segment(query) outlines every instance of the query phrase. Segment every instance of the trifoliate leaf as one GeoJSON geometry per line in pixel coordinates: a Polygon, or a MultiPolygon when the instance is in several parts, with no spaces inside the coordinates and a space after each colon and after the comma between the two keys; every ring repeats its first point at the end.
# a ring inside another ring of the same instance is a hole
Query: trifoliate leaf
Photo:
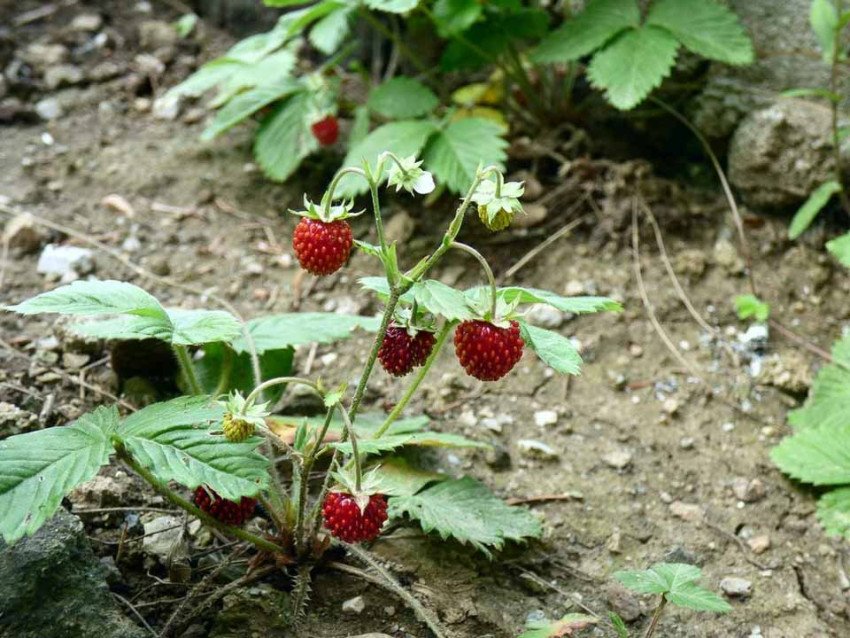
{"type": "Polygon", "coordinates": [[[817,517],[827,534],[832,536],[839,535],[850,539],[850,488],[845,487],[828,492],[819,498],[817,509],[817,517]]]}
{"type": "Polygon", "coordinates": [[[167,313],[174,326],[171,344],[185,346],[216,342],[229,342],[242,333],[242,327],[238,320],[228,312],[222,311],[199,310],[168,309],[167,313]]]}
{"type": "Polygon", "coordinates": [[[640,12],[636,0],[590,0],[583,11],[574,18],[568,20],[559,28],[547,35],[533,54],[534,60],[538,62],[562,62],[576,60],[591,53],[601,47],[625,29],[636,28],[640,25],[640,12]]]}
{"type": "Polygon", "coordinates": [[[714,0],[654,0],[646,20],[647,24],[664,28],[673,34],[682,44],[693,52],[708,58],[735,65],[751,64],[754,57],[752,44],[739,20],[731,9],[714,0]]]}
{"type": "Polygon", "coordinates": [[[410,465],[408,461],[400,456],[378,461],[374,470],[380,482],[381,492],[388,496],[407,496],[415,494],[429,484],[448,479],[447,475],[421,469],[410,465]]]}
{"type": "Polygon", "coordinates": [[[98,408],[93,412],[84,415],[70,425],[53,427],[10,437],[0,441],[0,534],[8,544],[33,533],[55,513],[65,495],[80,484],[94,477],[101,466],[107,463],[113,450],[110,438],[120,420],[115,406],[98,408]]]}
{"type": "Polygon", "coordinates": [[[804,203],[795,214],[790,224],[788,233],[789,239],[795,240],[807,230],[818,214],[835,194],[841,191],[843,187],[840,183],[834,180],[830,180],[820,185],[812,192],[804,203]]]}
{"type": "Polygon", "coordinates": [[[850,268],[850,233],[845,234],[840,236],[827,242],[826,247],[829,252],[844,266],[850,268]]]}
{"type": "Polygon", "coordinates": [[[771,451],[771,458],[783,472],[798,480],[816,485],[838,485],[850,483],[850,425],[847,421],[845,412],[845,417],[840,425],[829,427],[820,426],[803,429],[785,439],[771,451]]]}
{"type": "Polygon", "coordinates": [[[734,305],[739,319],[744,320],[752,318],[759,322],[764,322],[768,320],[770,313],[770,305],[762,301],[754,295],[749,294],[739,295],[734,298],[734,305]]]}
{"type": "Polygon", "coordinates": [[[397,518],[405,516],[418,521],[425,532],[436,532],[444,539],[453,538],[462,543],[468,543],[490,557],[492,549],[501,549],[507,540],[521,542],[528,538],[539,538],[542,533],[541,524],[527,509],[509,506],[490,492],[485,485],[469,477],[444,481],[425,489],[414,495],[389,498],[389,512],[391,517],[397,518]]]}
{"type": "Polygon", "coordinates": [[[284,78],[274,82],[261,85],[235,96],[221,109],[217,112],[214,119],[201,135],[201,140],[210,140],[235,125],[239,123],[266,106],[302,89],[302,84],[292,78],[284,78]]]}
{"type": "Polygon", "coordinates": [[[310,96],[306,93],[299,93],[289,98],[264,119],[257,132],[254,143],[254,154],[258,164],[269,178],[276,181],[285,181],[297,168],[303,159],[318,148],[318,142],[312,134],[307,120],[310,110],[310,96]]]}
{"type": "Polygon", "coordinates": [[[604,90],[606,99],[613,105],[622,110],[631,109],[648,96],[652,89],[656,88],[669,73],[675,61],[678,43],[666,30],[649,25],[629,30],[620,35],[608,46],[595,54],[588,68],[588,76],[594,86],[604,90]]]}
{"type": "MultiPolygon", "coordinates": [[[[243,63],[236,73],[218,83],[216,96],[208,102],[211,108],[218,108],[228,104],[239,97],[243,92],[256,88],[269,86],[272,92],[276,87],[288,80],[291,82],[296,81],[290,77],[297,61],[297,49],[293,47],[289,47],[276,51],[254,63],[243,63]]],[[[227,117],[232,117],[237,110],[248,110],[243,102],[234,108],[227,117]]],[[[252,101],[262,96],[262,94],[252,96],[252,101]]],[[[248,116],[247,112],[243,118],[248,116]]]]}
{"type": "MultiPolygon", "coordinates": [[[[575,314],[584,314],[600,312],[619,312],[623,310],[620,303],[609,298],[587,296],[565,297],[556,294],[549,291],[531,288],[515,287],[498,288],[498,296],[507,303],[531,304],[538,303],[546,304],[564,312],[575,314]]],[[[467,294],[477,294],[478,289],[467,290],[467,294]]]]}
{"type": "Polygon", "coordinates": [[[627,570],[614,573],[613,577],[630,590],[643,594],[663,594],[674,591],[689,583],[693,583],[700,579],[701,571],[697,566],[681,563],[659,563],[646,570],[627,570]]]}
{"type": "Polygon", "coordinates": [[[423,280],[415,283],[409,292],[420,306],[435,315],[442,316],[450,321],[474,319],[474,313],[465,295],[461,292],[436,280],[423,280]]]}
{"type": "Polygon", "coordinates": [[[702,611],[720,613],[726,613],[732,610],[731,605],[714,592],[699,586],[692,582],[683,584],[677,587],[675,591],[672,591],[666,595],[667,600],[674,605],[696,611],[702,611]]]}
{"type": "Polygon", "coordinates": [[[580,374],[582,359],[571,340],[556,332],[533,326],[523,321],[519,322],[522,337],[527,346],[548,366],[559,373],[576,375],[580,374]]]}
{"type": "MultiPolygon", "coordinates": [[[[352,166],[361,167],[364,160],[373,166],[377,163],[378,156],[387,150],[401,157],[419,154],[429,138],[436,130],[435,124],[427,120],[404,120],[386,124],[374,130],[359,143],[350,149],[343,162],[342,167],[352,166]]],[[[368,190],[368,186],[364,180],[352,175],[346,175],[340,180],[335,193],[339,197],[352,197],[368,190]]]]}
{"type": "Polygon", "coordinates": [[[502,136],[502,129],[492,121],[479,118],[465,118],[451,123],[432,138],[424,152],[425,166],[433,173],[438,183],[443,184],[455,193],[463,193],[471,186],[480,165],[495,165],[502,168],[507,157],[505,150],[508,144],[502,136]]]}
{"type": "Polygon", "coordinates": [[[355,7],[341,4],[338,8],[319,20],[311,30],[308,39],[314,47],[326,55],[330,55],[336,52],[349,33],[351,20],[355,7]]]}
{"type": "Polygon", "coordinates": [[[446,38],[466,30],[482,15],[484,5],[476,0],[437,0],[434,4],[433,11],[434,21],[440,36],[446,38]]]}
{"type": "Polygon", "coordinates": [[[789,423],[797,429],[822,428],[827,430],[847,424],[847,416],[850,412],[850,337],[844,337],[832,346],[833,363],[822,366],[815,378],[809,396],[804,406],[789,413],[789,423]]]}
{"type": "Polygon", "coordinates": [[[197,97],[232,77],[236,73],[245,69],[247,65],[241,61],[225,57],[219,57],[205,64],[179,84],[173,87],[164,95],[164,99],[175,99],[185,96],[197,97]]]}
{"type": "MultiPolygon", "coordinates": [[[[255,348],[260,353],[270,350],[278,350],[294,346],[312,343],[329,343],[350,337],[357,328],[374,333],[378,329],[380,322],[379,318],[331,313],[291,313],[259,317],[248,322],[248,327],[253,339],[255,348]]],[[[238,352],[248,352],[248,346],[240,336],[233,342],[233,348],[238,352]]]]}
{"type": "Polygon", "coordinates": [[[117,430],[117,434],[131,455],[161,481],[165,482],[173,480],[191,489],[205,484],[226,499],[238,501],[242,496],[254,496],[268,484],[268,459],[255,450],[263,439],[251,437],[240,443],[229,442],[223,435],[212,433],[220,424],[225,411],[218,403],[205,396],[182,397],[163,403],[153,404],[127,417],[117,430]]]}
{"type": "Polygon", "coordinates": [[[367,103],[369,109],[389,119],[407,119],[427,115],[440,103],[437,97],[428,87],[415,79],[403,76],[399,76],[391,79],[375,87],[370,93],[367,103]]]}
{"type": "MultiPolygon", "coordinates": [[[[472,440],[457,434],[437,432],[412,432],[397,434],[386,434],[378,439],[364,439],[358,440],[358,452],[363,455],[372,454],[379,454],[405,447],[425,447],[478,448],[490,448],[488,444],[472,440]]],[[[354,453],[350,442],[331,444],[336,448],[347,454],[354,453]]]]}

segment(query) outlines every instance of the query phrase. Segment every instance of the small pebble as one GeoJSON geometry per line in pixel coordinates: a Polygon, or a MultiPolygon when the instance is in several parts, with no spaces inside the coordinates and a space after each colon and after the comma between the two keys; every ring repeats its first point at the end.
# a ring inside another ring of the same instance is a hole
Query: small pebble
{"type": "Polygon", "coordinates": [[[342,611],[346,613],[357,614],[358,615],[364,611],[366,605],[363,596],[358,596],[347,600],[342,603],[342,611]]]}
{"type": "Polygon", "coordinates": [[[720,585],[721,590],[729,597],[740,597],[738,598],[748,597],[752,592],[752,582],[746,579],[738,577],[726,577],[721,580],[720,585]]]}
{"type": "Polygon", "coordinates": [[[534,412],[534,418],[535,424],[539,427],[543,427],[555,425],[558,420],[558,414],[553,410],[542,410],[534,412]]]}

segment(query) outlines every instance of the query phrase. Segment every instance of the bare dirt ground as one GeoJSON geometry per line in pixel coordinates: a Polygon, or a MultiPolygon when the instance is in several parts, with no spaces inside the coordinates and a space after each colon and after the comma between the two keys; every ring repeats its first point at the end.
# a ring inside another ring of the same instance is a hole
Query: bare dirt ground
{"type": "MultiPolygon", "coordinates": [[[[639,630],[647,622],[652,603],[614,587],[611,574],[621,568],[642,568],[660,560],[693,562],[703,567],[706,585],[718,590],[721,579],[736,576],[752,583],[751,595],[731,599],[735,611],[723,617],[670,610],[661,624],[659,636],[806,638],[850,635],[846,543],[825,538],[815,519],[813,496],[790,483],[770,464],[769,451],[788,431],[784,414],[804,398],[807,384],[820,360],[773,332],[762,347],[742,337],[748,327],[735,318],[730,298],[747,290],[742,261],[726,206],[720,195],[654,179],[643,163],[616,165],[582,160],[559,183],[541,175],[545,188],[562,187],[540,226],[493,237],[470,227],[466,240],[480,246],[500,276],[551,233],[584,215],[577,229],[523,266],[509,281],[561,293],[609,295],[624,303],[623,314],[560,319],[560,331],[579,340],[586,362],[582,377],[558,379],[529,355],[504,381],[482,385],[464,376],[450,351],[444,354],[409,411],[429,413],[436,428],[493,443],[496,452],[450,452],[433,456],[434,465],[447,472],[472,474],[505,498],[527,500],[545,524],[545,539],[526,548],[512,548],[492,561],[404,526],[371,546],[458,638],[516,636],[529,614],[554,617],[584,605],[600,614],[614,608],[639,630]],[[688,367],[671,353],[651,323],[636,283],[631,245],[632,208],[640,191],[659,218],[672,264],[694,305],[716,333],[712,338],[687,312],[670,283],[649,225],[640,221],[640,264],[650,305],[688,367]],[[537,440],[552,449],[548,459],[527,455],[522,441],[537,440]],[[540,411],[555,411],[555,423],[537,426],[540,411]]],[[[303,187],[318,196],[322,161],[311,167],[307,184],[270,185],[249,163],[249,131],[241,130],[208,146],[196,141],[203,124],[154,119],[121,73],[116,79],[53,92],[68,103],[65,114],[52,122],[14,121],[0,128],[0,210],[28,211],[94,239],[148,270],[227,297],[247,316],[300,309],[376,313],[376,301],[357,287],[357,277],[375,273],[374,262],[357,254],[341,275],[320,281],[299,277],[288,248],[293,221],[282,213],[300,201],[303,187]],[[101,203],[111,193],[125,198],[134,213],[120,212],[101,203]]],[[[800,334],[827,349],[848,317],[848,278],[815,246],[788,244],[785,221],[747,214],[747,230],[755,257],[755,277],[774,314],[800,334]]],[[[41,426],[66,423],[103,399],[61,375],[81,375],[65,343],[44,344],[54,331],[52,318],[28,319],[0,314],[0,400],[41,418],[41,426]]],[[[397,599],[353,576],[323,570],[317,574],[310,613],[300,634],[320,638],[380,632],[394,636],[425,636],[425,631],[397,599]],[[341,602],[361,594],[367,607],[358,615],[342,613],[341,602]]],[[[428,211],[401,199],[388,202],[390,226],[414,225],[406,259],[412,264],[436,239],[434,220],[448,219],[453,203],[447,198],[428,211]]],[[[1,269],[0,304],[13,303],[56,285],[35,271],[39,248],[23,255],[13,250],[1,269]]],[[[332,383],[355,377],[370,342],[363,336],[317,350],[312,371],[332,383]]],[[[102,250],[95,250],[94,276],[134,281],[171,305],[200,306],[205,299],[141,277],[102,250]]],[[[143,593],[151,583],[140,550],[129,550],[117,568],[139,602],[176,597],[166,588],[143,593]]],[[[57,33],[73,14],[98,8],[80,5],[14,32],[16,48],[57,33]]],[[[93,352],[84,377],[92,386],[118,392],[104,352],[93,352]]],[[[110,24],[129,41],[112,58],[132,65],[136,16],[115,11],[110,24]]],[[[378,369],[370,386],[369,407],[381,409],[403,386],[378,369]]],[[[452,284],[477,285],[480,277],[465,260],[451,258],[436,275],[452,284]]],[[[192,635],[249,636],[257,629],[212,621],[192,635]]],[[[86,525],[94,537],[115,539],[114,519],[94,517],[86,525]]],[[[146,619],[156,626],[173,608],[166,603],[144,607],[146,619]]],[[[251,591],[259,610],[282,582],[274,581],[251,591]]],[[[41,241],[83,245],[78,238],[47,230],[41,241]]],[[[95,543],[99,555],[114,554],[114,546],[95,543]]],[[[227,42],[225,35],[212,34],[212,50],[227,42]]],[[[297,352],[296,366],[306,366],[307,350],[297,352]]],[[[156,502],[135,490],[138,503],[156,502]]],[[[280,627],[263,635],[287,635],[280,627]]]]}

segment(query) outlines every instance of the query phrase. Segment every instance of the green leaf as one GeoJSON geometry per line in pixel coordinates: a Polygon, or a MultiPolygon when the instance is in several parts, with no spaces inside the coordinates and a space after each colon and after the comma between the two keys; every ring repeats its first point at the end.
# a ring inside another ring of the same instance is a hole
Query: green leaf
{"type": "Polygon", "coordinates": [[[297,49],[291,46],[274,52],[254,63],[243,63],[237,71],[218,84],[218,90],[214,98],[209,103],[209,107],[214,108],[222,107],[238,97],[245,91],[265,86],[272,86],[280,85],[290,77],[297,61],[297,49]]]}
{"type": "MultiPolygon", "coordinates": [[[[294,346],[313,343],[330,343],[350,337],[356,328],[376,333],[380,323],[379,318],[331,313],[306,313],[302,312],[266,316],[248,321],[248,327],[258,353],[262,353],[268,350],[278,350],[294,346]]],[[[243,338],[239,336],[232,345],[237,352],[247,352],[248,350],[243,338]]]]}
{"type": "Polygon", "coordinates": [[[310,43],[318,50],[326,55],[330,55],[337,51],[350,31],[350,21],[355,9],[353,6],[340,5],[340,7],[319,20],[311,30],[309,36],[310,43]]]}
{"type": "Polygon", "coordinates": [[[568,20],[559,28],[547,35],[532,56],[536,62],[560,62],[576,60],[597,50],[625,29],[640,27],[640,13],[637,3],[633,0],[590,0],[584,11],[573,19],[568,20]]]}
{"type": "Polygon", "coordinates": [[[850,483],[850,421],[850,416],[845,412],[842,425],[828,427],[821,426],[804,429],[785,439],[771,451],[771,458],[783,472],[800,481],[817,485],[838,485],[850,483]]]}
{"type": "Polygon", "coordinates": [[[734,298],[734,305],[739,319],[744,320],[752,318],[759,322],[764,322],[768,320],[770,313],[770,305],[762,301],[754,295],[749,294],[739,295],[734,298]]]}
{"type": "Polygon", "coordinates": [[[220,109],[213,120],[202,133],[201,139],[208,141],[242,121],[261,109],[301,89],[302,85],[296,80],[288,78],[284,78],[273,83],[263,84],[236,96],[228,102],[224,108],[220,109]]]}
{"type": "Polygon", "coordinates": [[[354,108],[353,120],[349,136],[348,143],[349,148],[353,147],[363,141],[369,133],[370,117],[368,108],[364,105],[360,105],[354,108]]]}
{"type": "Polygon", "coordinates": [[[174,326],[171,343],[175,345],[196,345],[220,341],[229,342],[242,333],[242,327],[238,320],[228,312],[224,311],[168,309],[167,312],[174,326]]]}
{"type": "Polygon", "coordinates": [[[817,517],[827,534],[831,536],[842,536],[850,539],[850,488],[845,487],[828,492],[819,498],[817,509],[817,517]]]}
{"type": "Polygon", "coordinates": [[[605,91],[605,97],[613,105],[622,110],[631,109],[647,97],[652,89],[656,88],[669,73],[675,61],[678,43],[667,31],[650,25],[639,28],[631,29],[617,37],[610,45],[595,54],[588,68],[588,77],[594,86],[605,91]]]}
{"type": "Polygon", "coordinates": [[[810,7],[810,23],[816,35],[823,53],[823,60],[827,63],[831,62],[836,44],[836,39],[838,28],[839,17],[836,8],[831,0],[812,0],[810,7]]]}
{"type": "Polygon", "coordinates": [[[99,408],[81,417],[71,425],[45,429],[10,437],[0,441],[0,533],[8,544],[33,533],[55,513],[65,495],[78,485],[93,478],[101,466],[108,463],[113,447],[109,439],[119,420],[117,409],[113,406],[99,408]]]}
{"type": "Polygon", "coordinates": [[[734,12],[727,7],[714,0],[654,0],[646,20],[647,24],[664,28],[673,34],[682,44],[693,52],[708,58],[735,65],[752,64],[754,57],[752,43],[734,12]]]}
{"type": "Polygon", "coordinates": [[[621,617],[614,612],[609,612],[608,616],[614,628],[618,638],[629,638],[629,634],[628,629],[625,623],[621,617]]]}
{"type": "Polygon", "coordinates": [[[193,13],[188,13],[181,16],[174,24],[174,26],[180,38],[186,38],[193,32],[198,20],[198,16],[193,13]]]}
{"type": "Polygon", "coordinates": [[[429,143],[424,153],[425,165],[434,175],[436,180],[455,193],[465,192],[473,182],[478,167],[482,164],[503,167],[507,156],[505,150],[509,143],[502,137],[502,128],[497,124],[486,119],[470,117],[455,121],[439,132],[429,143]]]}
{"type": "Polygon", "coordinates": [[[627,588],[638,593],[647,594],[664,594],[677,591],[687,584],[691,584],[700,579],[701,571],[697,566],[681,563],[658,563],[645,570],[632,570],[618,571],[613,574],[614,578],[627,588]]]}
{"type": "Polygon", "coordinates": [[[219,57],[205,64],[182,82],[170,89],[165,95],[165,99],[176,99],[183,96],[197,97],[231,77],[238,71],[245,68],[245,63],[225,57],[219,57]]]}
{"type": "MultiPolygon", "coordinates": [[[[379,454],[407,446],[418,447],[436,447],[441,448],[445,447],[460,448],[490,448],[488,444],[472,440],[454,433],[431,432],[413,432],[397,434],[385,434],[379,439],[371,439],[367,438],[358,440],[358,450],[360,454],[379,454]]],[[[334,443],[331,445],[347,454],[351,454],[353,450],[350,442],[334,443]]]]}
{"type": "Polygon", "coordinates": [[[841,95],[824,88],[799,88],[795,89],[790,89],[782,92],[782,96],[791,98],[800,97],[819,97],[835,103],[839,103],[844,99],[841,95]]]}
{"type": "Polygon", "coordinates": [[[487,487],[469,477],[456,480],[447,480],[427,488],[415,495],[394,497],[389,500],[390,517],[401,517],[405,515],[419,522],[426,534],[435,531],[444,539],[452,538],[464,544],[468,543],[488,556],[492,555],[490,549],[501,549],[506,541],[522,541],[527,538],[539,538],[542,533],[540,522],[525,508],[509,506],[492,494],[487,487]]]}
{"type": "Polygon", "coordinates": [[[76,323],[70,324],[69,328],[74,333],[98,339],[111,340],[138,340],[152,338],[170,342],[173,332],[173,327],[170,322],[166,323],[157,318],[130,316],[124,316],[119,318],[105,319],[99,319],[82,323],[76,323]]]}
{"type": "Polygon", "coordinates": [[[444,474],[432,472],[411,466],[403,457],[393,457],[381,461],[375,465],[375,472],[379,479],[381,492],[388,496],[409,496],[417,493],[427,485],[436,482],[445,480],[449,478],[444,474]]]}
{"type": "Polygon", "coordinates": [[[474,319],[474,314],[470,307],[468,298],[461,292],[436,280],[423,280],[415,283],[410,291],[413,297],[420,306],[435,315],[443,316],[450,321],[460,321],[474,319]]]}
{"type": "Polygon", "coordinates": [[[379,85],[372,90],[368,98],[367,105],[372,111],[390,119],[407,119],[423,116],[431,112],[439,103],[437,96],[426,86],[415,79],[403,76],[399,76],[391,79],[379,85]]]}
{"type": "Polygon", "coordinates": [[[303,159],[318,148],[318,143],[310,131],[307,119],[310,111],[310,96],[307,92],[294,95],[288,99],[264,119],[257,132],[254,143],[254,155],[261,168],[270,179],[277,181],[284,181],[297,169],[303,159]]]}
{"type": "MultiPolygon", "coordinates": [[[[498,296],[508,303],[544,303],[564,312],[575,314],[584,314],[608,311],[609,312],[622,312],[622,305],[618,302],[606,297],[579,296],[573,297],[563,297],[549,291],[531,288],[515,287],[498,288],[498,296]]],[[[473,289],[466,294],[474,294],[477,289],[473,289]]]]}
{"type": "Polygon", "coordinates": [[[850,268],[850,232],[826,242],[826,249],[844,266],[850,268]]]}
{"type": "MultiPolygon", "coordinates": [[[[434,123],[427,120],[403,120],[382,125],[370,133],[360,142],[350,149],[343,162],[342,167],[354,166],[359,168],[364,160],[375,166],[379,155],[385,151],[390,151],[401,157],[419,154],[429,138],[436,130],[434,123]]],[[[367,182],[355,176],[345,175],[339,182],[336,193],[340,197],[352,197],[368,190],[367,182]]]]}
{"type": "Polygon", "coordinates": [[[575,346],[571,340],[556,332],[536,327],[521,321],[519,323],[522,337],[528,347],[532,349],[545,364],[561,374],[569,374],[576,375],[580,374],[582,360],[575,346]]]}
{"type": "Polygon", "coordinates": [[[212,434],[219,429],[224,409],[207,396],[182,397],[163,403],[153,404],[127,417],[118,429],[118,435],[131,455],[163,482],[174,480],[193,490],[200,485],[208,485],[225,499],[238,501],[242,496],[254,496],[268,484],[268,461],[255,450],[262,441],[260,437],[252,437],[241,443],[230,442],[222,434],[212,434]]]}
{"type": "Polygon", "coordinates": [[[726,613],[732,610],[731,605],[715,593],[709,590],[692,583],[685,583],[665,596],[669,602],[677,606],[697,611],[702,611],[720,613],[726,613]]]}
{"type": "MultiPolygon", "coordinates": [[[[386,414],[379,412],[358,414],[354,426],[355,432],[358,437],[358,441],[372,438],[373,434],[382,426],[386,418],[386,414]]],[[[389,428],[384,436],[390,436],[421,432],[426,428],[430,419],[424,415],[398,419],[389,428]]],[[[272,416],[271,420],[283,424],[291,425],[304,423],[311,433],[321,428],[324,422],[325,416],[306,417],[302,416],[278,417],[272,416]]],[[[341,434],[345,428],[342,421],[336,414],[330,424],[329,433],[336,434],[341,434]]]]}
{"type": "Polygon", "coordinates": [[[806,201],[795,214],[791,222],[788,233],[789,239],[793,240],[798,238],[811,224],[817,215],[835,194],[842,190],[842,185],[833,179],[820,185],[811,193],[806,201]]]}
{"type": "Polygon", "coordinates": [[[555,621],[544,620],[538,621],[532,621],[527,624],[527,629],[517,638],[564,638],[574,636],[574,632],[584,629],[598,622],[598,620],[592,616],[576,613],[571,613],[564,616],[559,620],[555,621]]]}
{"type": "MultiPolygon", "coordinates": [[[[236,390],[247,396],[255,386],[253,372],[250,356],[247,352],[236,353],[228,346],[222,343],[209,343],[202,348],[203,356],[194,361],[196,372],[203,391],[208,394],[214,393],[217,388],[222,370],[225,365],[230,365],[229,381],[221,392],[226,393],[236,390]],[[231,358],[229,364],[225,364],[227,357],[231,358]]],[[[292,373],[294,352],[293,348],[268,349],[258,354],[262,381],[278,377],[287,376],[292,373]]],[[[285,388],[283,384],[266,389],[265,396],[273,403],[279,399],[285,388]]]]}
{"type": "Polygon", "coordinates": [[[549,21],[549,14],[542,9],[522,7],[515,4],[508,9],[483,13],[484,19],[473,24],[463,35],[463,39],[452,39],[442,54],[440,65],[443,71],[467,71],[487,66],[495,59],[510,55],[512,47],[524,46],[524,40],[535,40],[541,38],[547,32],[549,21]],[[474,43],[473,47],[466,43],[474,43]]]}
{"type": "Polygon", "coordinates": [[[829,429],[844,425],[850,422],[850,371],[850,337],[844,337],[832,346],[833,363],[822,367],[815,378],[808,398],[804,406],[789,413],[789,423],[799,429],[821,427],[829,429]]]}
{"type": "Polygon", "coordinates": [[[408,12],[415,8],[418,4],[420,0],[364,0],[364,4],[370,8],[380,11],[399,14],[408,12]]]}
{"type": "Polygon", "coordinates": [[[434,3],[433,16],[439,35],[444,38],[452,36],[465,30],[478,20],[483,11],[483,4],[475,0],[438,0],[434,3]]]}
{"type": "Polygon", "coordinates": [[[110,280],[103,281],[91,280],[80,280],[44,293],[14,306],[7,306],[6,309],[23,314],[57,313],[67,315],[130,314],[159,320],[165,324],[170,324],[166,311],[153,296],[142,289],[129,283],[110,280]]]}

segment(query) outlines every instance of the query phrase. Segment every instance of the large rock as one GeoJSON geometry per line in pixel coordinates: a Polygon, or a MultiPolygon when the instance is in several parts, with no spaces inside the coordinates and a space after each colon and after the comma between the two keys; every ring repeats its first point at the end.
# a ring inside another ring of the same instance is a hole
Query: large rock
{"type": "Polygon", "coordinates": [[[79,518],[61,510],[34,535],[8,547],[0,540],[0,638],[145,638],[148,634],[124,616],[110,594],[103,565],[94,555],[84,533],[83,526],[79,518]]]}
{"type": "MultiPolygon", "coordinates": [[[[728,4],[740,18],[752,39],[758,57],[754,64],[740,67],[718,64],[712,65],[706,86],[690,107],[690,113],[695,124],[709,137],[717,139],[728,139],[739,122],[751,112],[768,106],[780,92],[794,88],[829,86],[830,67],[811,51],[819,51],[816,37],[809,23],[810,0],[730,0],[728,4]]],[[[850,69],[843,65],[838,75],[841,85],[839,92],[846,96],[850,85],[850,69]]]]}
{"type": "Polygon", "coordinates": [[[754,207],[781,209],[791,208],[801,204],[817,186],[833,177],[834,159],[831,137],[831,111],[827,106],[803,100],[781,98],[768,107],[754,112],[743,120],[732,138],[728,157],[729,177],[734,186],[739,190],[745,202],[754,207]]]}

